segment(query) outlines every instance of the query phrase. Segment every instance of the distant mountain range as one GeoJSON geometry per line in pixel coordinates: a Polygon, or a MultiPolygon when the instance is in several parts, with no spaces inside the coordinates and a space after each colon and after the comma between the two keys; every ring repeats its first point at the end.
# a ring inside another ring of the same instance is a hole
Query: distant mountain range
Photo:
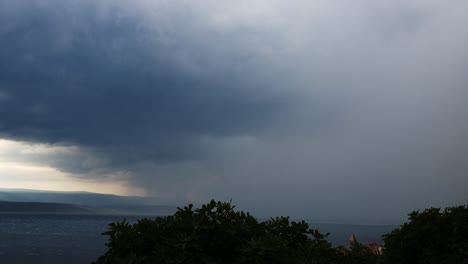
{"type": "Polygon", "coordinates": [[[96,208],[71,204],[55,203],[28,202],[16,202],[0,201],[0,213],[47,213],[86,214],[110,214],[115,212],[100,208],[96,208]]]}
{"type": "Polygon", "coordinates": [[[0,188],[0,213],[13,212],[20,212],[69,213],[119,214],[140,215],[166,215],[171,214],[176,211],[176,207],[168,205],[159,205],[155,203],[153,199],[145,197],[129,196],[123,196],[85,192],[69,192],[47,191],[20,189],[10,189],[0,188]]]}

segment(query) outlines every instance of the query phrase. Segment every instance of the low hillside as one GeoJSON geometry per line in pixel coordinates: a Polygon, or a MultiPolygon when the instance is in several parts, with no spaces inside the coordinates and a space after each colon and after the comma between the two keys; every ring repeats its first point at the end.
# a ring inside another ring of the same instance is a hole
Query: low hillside
{"type": "Polygon", "coordinates": [[[136,215],[168,215],[174,213],[178,209],[174,206],[162,205],[155,203],[157,199],[149,197],[127,196],[122,196],[107,194],[102,194],[86,192],[69,192],[47,191],[19,189],[12,189],[0,188],[0,201],[33,203],[50,204],[61,204],[74,205],[79,208],[75,208],[71,211],[82,208],[94,208],[91,210],[97,210],[104,213],[136,215]]]}
{"type": "Polygon", "coordinates": [[[104,209],[78,205],[59,203],[52,203],[30,202],[18,202],[0,201],[0,213],[62,213],[85,214],[91,214],[112,213],[112,211],[104,209]]]}

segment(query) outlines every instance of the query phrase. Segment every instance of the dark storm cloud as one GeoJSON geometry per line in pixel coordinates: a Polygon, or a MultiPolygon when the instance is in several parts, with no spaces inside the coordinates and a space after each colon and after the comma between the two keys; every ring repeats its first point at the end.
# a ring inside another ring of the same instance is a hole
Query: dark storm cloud
{"type": "Polygon", "coordinates": [[[262,87],[279,85],[271,80],[258,80],[253,72],[249,72],[250,65],[240,65],[239,56],[244,55],[237,51],[226,49],[219,58],[208,57],[213,45],[220,45],[215,39],[206,38],[191,40],[182,32],[175,31],[187,25],[189,18],[180,18],[180,23],[159,34],[153,30],[145,19],[130,15],[121,7],[110,8],[103,18],[91,7],[54,2],[55,11],[48,5],[45,9],[35,5],[22,9],[21,18],[2,16],[0,24],[9,25],[1,29],[0,46],[0,89],[5,98],[0,105],[0,132],[6,137],[34,142],[65,143],[94,147],[115,148],[123,147],[118,151],[129,151],[128,156],[136,156],[158,160],[175,160],[196,157],[197,148],[195,142],[199,136],[226,136],[252,133],[271,122],[271,118],[286,102],[262,91],[262,87]],[[163,34],[172,34],[169,41],[163,34]]]}
{"type": "Polygon", "coordinates": [[[66,1],[1,1],[0,9],[0,136],[26,142],[53,144],[45,146],[68,149],[51,154],[35,154],[9,153],[22,161],[39,163],[70,172],[76,177],[99,178],[112,174],[123,175],[130,185],[143,188],[162,203],[203,202],[210,198],[233,199],[242,207],[267,215],[280,214],[335,219],[378,221],[404,217],[405,212],[423,207],[452,205],[467,202],[468,144],[467,99],[468,40],[466,2],[410,1],[285,1],[243,0],[234,2],[213,0],[191,1],[66,1]]]}

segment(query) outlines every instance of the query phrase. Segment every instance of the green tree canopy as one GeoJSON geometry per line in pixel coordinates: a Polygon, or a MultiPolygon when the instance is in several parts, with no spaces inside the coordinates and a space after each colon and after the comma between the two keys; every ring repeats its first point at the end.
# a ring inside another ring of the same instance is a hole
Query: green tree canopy
{"type": "Polygon", "coordinates": [[[111,224],[110,230],[104,234],[110,236],[107,244],[108,252],[97,260],[97,264],[108,263],[213,263],[330,263],[335,255],[330,243],[325,240],[326,235],[322,234],[318,231],[310,229],[307,223],[290,221],[288,217],[279,217],[264,222],[260,222],[248,213],[234,210],[234,206],[229,203],[212,201],[198,209],[194,209],[192,205],[181,208],[173,215],[154,219],[142,219],[132,225],[125,221],[111,224]]]}
{"type": "Polygon", "coordinates": [[[273,218],[264,222],[260,222],[248,213],[237,211],[231,203],[213,201],[196,209],[191,205],[179,209],[174,215],[151,219],[143,218],[133,225],[125,221],[110,224],[109,231],[105,233],[109,238],[107,243],[108,251],[94,263],[99,264],[132,264],[159,263],[163,264],[236,263],[273,264],[277,263],[300,264],[417,264],[468,264],[468,206],[463,206],[448,208],[442,211],[435,208],[414,212],[409,215],[409,222],[404,224],[399,228],[384,236],[385,246],[384,255],[377,255],[367,246],[357,242],[348,248],[342,246],[335,248],[326,240],[327,234],[323,234],[316,230],[310,229],[307,223],[290,221],[288,217],[273,218]]]}
{"type": "Polygon", "coordinates": [[[452,207],[442,210],[438,208],[427,209],[421,212],[416,211],[409,214],[409,222],[404,224],[399,228],[384,236],[385,246],[385,258],[388,263],[407,264],[456,264],[454,263],[464,264],[468,263],[468,206],[464,206],[452,207]]]}

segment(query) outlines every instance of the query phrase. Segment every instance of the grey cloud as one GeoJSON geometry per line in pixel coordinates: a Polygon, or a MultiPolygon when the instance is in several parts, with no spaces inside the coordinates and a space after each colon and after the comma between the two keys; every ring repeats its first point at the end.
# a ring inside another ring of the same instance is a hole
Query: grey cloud
{"type": "MultiPolygon", "coordinates": [[[[254,132],[258,128],[269,123],[272,115],[288,102],[266,93],[251,91],[259,87],[279,85],[269,80],[256,80],[255,73],[247,73],[236,59],[240,54],[233,50],[224,50],[225,58],[209,57],[209,43],[218,44],[215,39],[204,38],[205,45],[200,47],[200,40],[192,40],[178,32],[153,32],[145,20],[133,16],[127,17],[123,9],[111,9],[105,18],[98,16],[91,8],[77,7],[78,11],[70,7],[62,12],[53,12],[51,3],[49,7],[26,10],[23,19],[2,32],[1,88],[4,93],[9,95],[9,99],[1,104],[1,131],[5,136],[25,140],[55,143],[60,142],[89,146],[122,146],[134,152],[160,152],[158,159],[176,159],[190,157],[196,137],[204,135],[223,136],[254,132]],[[135,145],[151,146],[151,151],[135,149],[135,145]],[[172,43],[159,35],[175,34],[172,43]]],[[[69,7],[63,3],[58,7],[69,7]]]]}
{"type": "MultiPolygon", "coordinates": [[[[234,199],[243,207],[267,214],[284,214],[356,221],[356,215],[377,221],[403,217],[407,211],[423,207],[466,203],[468,132],[466,98],[468,94],[467,83],[468,55],[465,48],[468,43],[464,2],[440,3],[433,1],[400,1],[374,2],[364,0],[355,2],[333,1],[252,2],[252,7],[216,1],[187,2],[137,1],[131,6],[124,2],[76,3],[45,1],[26,7],[13,1],[3,1],[0,24],[0,135],[22,141],[75,145],[80,147],[78,167],[66,158],[53,166],[76,173],[76,177],[99,177],[99,173],[128,172],[129,184],[147,188],[149,194],[169,202],[203,201],[210,198],[234,199]],[[87,158],[106,162],[84,162],[87,158]]],[[[55,158],[39,160],[46,163],[55,158]]]]}

